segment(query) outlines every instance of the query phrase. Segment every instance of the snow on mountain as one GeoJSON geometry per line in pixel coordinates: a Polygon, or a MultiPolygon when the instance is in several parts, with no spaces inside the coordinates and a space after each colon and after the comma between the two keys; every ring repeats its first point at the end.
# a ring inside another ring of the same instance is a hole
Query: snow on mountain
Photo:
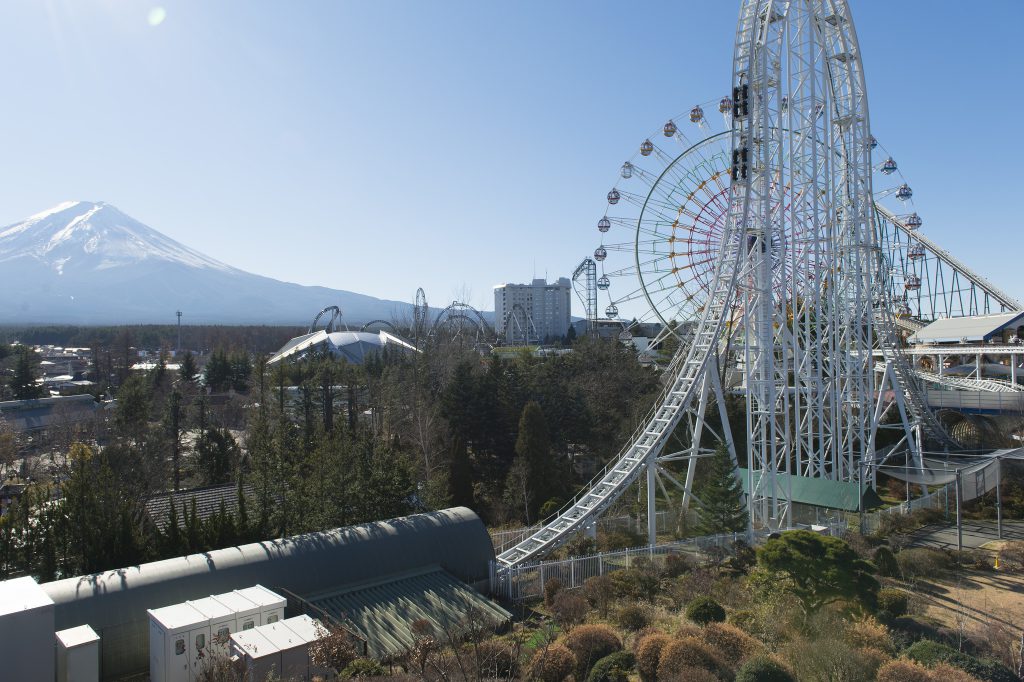
{"type": "Polygon", "coordinates": [[[65,202],[0,230],[0,323],[63,323],[90,324],[173,323],[175,310],[182,310],[187,323],[276,323],[299,324],[308,322],[323,306],[340,305],[349,324],[372,320],[411,317],[412,304],[378,299],[353,292],[288,283],[242,271],[207,256],[172,239],[138,221],[109,204],[98,202],[65,202]]]}
{"type": "Polygon", "coordinates": [[[152,259],[179,263],[188,266],[234,272],[234,268],[208,257],[173,240],[132,218],[108,203],[79,202],[65,202],[0,231],[0,262],[30,256],[51,267],[60,275],[67,267],[100,270],[152,259]]]}

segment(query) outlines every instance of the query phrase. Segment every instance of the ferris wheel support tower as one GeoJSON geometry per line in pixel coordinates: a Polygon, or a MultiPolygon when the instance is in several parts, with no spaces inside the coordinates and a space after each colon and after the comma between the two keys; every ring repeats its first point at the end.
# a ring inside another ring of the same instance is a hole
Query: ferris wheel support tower
{"type": "MultiPolygon", "coordinates": [[[[886,393],[894,394],[905,445],[913,458],[919,458],[921,433],[942,439],[944,433],[927,408],[913,374],[898,346],[875,228],[868,104],[860,51],[846,0],[743,0],[737,27],[733,64],[730,186],[717,257],[691,342],[682,346],[667,369],[667,383],[657,403],[626,447],[552,522],[497,558],[508,567],[546,554],[589,525],[646,473],[649,541],[655,542],[655,499],[669,481],[689,497],[711,395],[722,414],[723,440],[738,463],[731,429],[746,427],[747,497],[750,527],[775,529],[791,526],[789,474],[844,482],[860,480],[863,462],[872,460],[886,393]],[[720,368],[728,364],[737,368],[747,409],[745,425],[728,424],[720,368]],[[669,438],[681,423],[689,424],[690,445],[678,452],[665,451],[669,438]],[[688,460],[686,482],[678,481],[665,463],[688,460]],[[872,356],[876,347],[884,351],[885,369],[877,379],[872,356]]],[[[608,201],[615,204],[621,194],[613,189],[608,201]]]]}

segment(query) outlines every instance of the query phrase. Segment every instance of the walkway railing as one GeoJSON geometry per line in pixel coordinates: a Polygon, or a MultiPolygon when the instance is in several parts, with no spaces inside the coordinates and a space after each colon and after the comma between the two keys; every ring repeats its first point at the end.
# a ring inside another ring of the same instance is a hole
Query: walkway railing
{"type": "MultiPolygon", "coordinates": [[[[490,533],[496,554],[500,554],[509,548],[513,547],[540,530],[544,526],[538,525],[508,529],[491,530],[490,533]]],[[[635,518],[627,515],[611,517],[604,517],[598,520],[597,524],[600,529],[606,531],[627,530],[646,533],[647,529],[645,517],[635,518]]],[[[658,533],[669,533],[673,531],[678,520],[678,516],[674,513],[667,511],[659,511],[656,515],[656,525],[658,533]]]]}
{"type": "Polygon", "coordinates": [[[852,514],[847,517],[850,522],[851,528],[859,529],[866,534],[874,533],[879,529],[885,519],[900,515],[905,515],[921,509],[934,509],[948,511],[955,509],[956,501],[954,484],[950,483],[937,490],[922,496],[876,512],[862,514],[859,520],[852,514]]]}

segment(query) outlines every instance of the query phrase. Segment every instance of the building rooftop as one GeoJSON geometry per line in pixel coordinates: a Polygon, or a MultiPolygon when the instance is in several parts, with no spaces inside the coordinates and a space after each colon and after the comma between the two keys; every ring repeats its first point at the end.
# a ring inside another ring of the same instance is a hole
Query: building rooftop
{"type": "Polygon", "coordinates": [[[1024,318],[1024,312],[1020,311],[977,316],[945,318],[934,321],[912,335],[909,340],[913,344],[976,342],[985,342],[999,334],[1007,327],[1017,327],[1024,318]]]}

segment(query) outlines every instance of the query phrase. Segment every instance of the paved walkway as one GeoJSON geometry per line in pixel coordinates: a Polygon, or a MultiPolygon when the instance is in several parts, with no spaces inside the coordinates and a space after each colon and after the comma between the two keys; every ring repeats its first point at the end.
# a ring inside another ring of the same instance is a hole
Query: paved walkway
{"type": "MultiPolygon", "coordinates": [[[[917,546],[927,546],[948,549],[957,549],[957,530],[955,522],[951,525],[930,525],[913,532],[909,535],[910,545],[917,546]]],[[[981,547],[985,543],[998,540],[997,531],[997,525],[995,520],[964,520],[962,525],[963,537],[963,545],[964,549],[981,547]]],[[[1003,540],[1013,540],[1024,541],[1024,521],[1018,520],[1003,520],[1003,540]]]]}

